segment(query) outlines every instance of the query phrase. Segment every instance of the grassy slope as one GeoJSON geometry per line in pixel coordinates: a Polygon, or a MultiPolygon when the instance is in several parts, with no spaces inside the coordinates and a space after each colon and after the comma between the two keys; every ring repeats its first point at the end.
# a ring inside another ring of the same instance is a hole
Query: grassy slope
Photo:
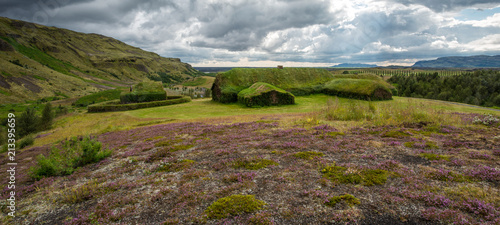
{"type": "MultiPolygon", "coordinates": [[[[81,168],[73,176],[46,179],[36,183],[36,188],[27,189],[26,177],[18,180],[19,190],[25,190],[17,204],[20,214],[15,221],[37,219],[57,223],[69,217],[85,224],[97,216],[109,222],[133,223],[158,223],[162,222],[197,223],[203,221],[204,210],[218,199],[235,194],[250,194],[267,203],[263,210],[236,218],[228,218],[227,222],[250,222],[271,220],[278,224],[298,224],[325,223],[336,219],[342,224],[353,220],[383,224],[389,221],[404,220],[420,224],[427,222],[435,223],[439,220],[447,222],[459,221],[462,217],[469,221],[493,221],[488,216],[499,217],[500,190],[494,181],[500,178],[497,173],[492,179],[479,176],[467,182],[447,181],[449,174],[439,175],[442,169],[464,176],[471,170],[494,166],[499,156],[492,155],[491,149],[500,146],[493,137],[498,134],[498,128],[470,125],[460,119],[462,112],[488,112],[500,117],[498,112],[419,99],[396,98],[392,101],[372,102],[375,112],[396,113],[431,112],[431,118],[437,118],[439,114],[451,117],[440,124],[416,124],[374,125],[374,121],[354,121],[347,124],[342,121],[331,121],[322,117],[325,106],[343,109],[360,106],[368,108],[369,102],[344,99],[332,104],[329,96],[315,95],[296,98],[298,105],[252,109],[236,104],[221,104],[206,100],[198,100],[187,104],[115,113],[81,114],[66,117],[58,121],[52,134],[36,139],[36,146],[46,143],[55,143],[69,136],[94,133],[106,145],[112,148],[114,152],[110,159],[99,164],[81,168]],[[326,176],[322,169],[334,164],[341,167],[342,176],[354,178],[357,173],[367,177],[365,166],[386,170],[386,182],[372,186],[338,183],[333,176],[326,176]],[[343,203],[330,207],[323,204],[327,198],[349,194],[360,200],[360,204],[351,207],[343,203]],[[250,169],[260,162],[271,162],[274,166],[257,170],[240,169],[235,166],[251,162],[250,169]],[[158,152],[166,149],[171,156],[161,160],[147,160],[158,152]],[[294,156],[301,151],[321,158],[300,159],[294,156]],[[429,162],[430,153],[443,156],[443,160],[429,162]],[[432,210],[453,212],[432,217],[432,210]],[[282,118],[291,113],[300,113],[288,120],[282,118]],[[174,166],[175,171],[164,171],[165,165],[174,166]],[[418,146],[422,146],[428,155],[421,155],[418,146]],[[472,209],[464,207],[468,200],[472,203],[472,209]],[[476,215],[473,210],[480,207],[480,212],[476,215]]],[[[16,156],[23,161],[24,170],[34,163],[28,159],[42,149],[21,152],[16,156]]],[[[208,225],[225,221],[208,220],[208,225]]]]}
{"type": "Polygon", "coordinates": [[[2,96],[0,102],[18,102],[25,99],[34,99],[49,96],[53,96],[55,92],[59,91],[72,97],[80,96],[101,90],[118,86],[124,86],[144,80],[149,76],[158,76],[157,72],[163,72],[170,76],[182,77],[185,79],[200,74],[189,65],[182,62],[178,59],[161,57],[155,53],[147,52],[114,39],[100,35],[80,33],[64,29],[43,26],[5,18],[0,18],[0,38],[14,48],[17,51],[0,51],[0,69],[2,80],[6,80],[12,87],[0,89],[10,95],[2,96]],[[13,78],[18,79],[22,78],[36,86],[32,88],[13,82],[13,78]],[[21,66],[10,63],[18,60],[21,66]]]}

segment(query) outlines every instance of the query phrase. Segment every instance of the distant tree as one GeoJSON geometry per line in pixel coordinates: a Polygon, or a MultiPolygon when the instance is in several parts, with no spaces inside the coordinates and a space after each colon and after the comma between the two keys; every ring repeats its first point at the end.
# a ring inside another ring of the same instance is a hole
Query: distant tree
{"type": "Polygon", "coordinates": [[[36,117],[36,112],[34,108],[30,107],[28,107],[21,115],[19,118],[18,123],[19,135],[22,137],[35,132],[38,130],[39,117],[37,115],[36,117]]]}
{"type": "Polygon", "coordinates": [[[51,128],[54,116],[53,117],[52,107],[50,103],[46,103],[44,108],[42,112],[42,116],[40,122],[41,129],[46,130],[51,128]]]}

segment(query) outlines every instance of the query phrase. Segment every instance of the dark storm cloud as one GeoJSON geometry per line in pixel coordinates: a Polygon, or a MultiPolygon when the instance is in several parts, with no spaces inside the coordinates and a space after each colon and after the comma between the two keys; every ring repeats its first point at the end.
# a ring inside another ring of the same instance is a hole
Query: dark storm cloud
{"type": "Polygon", "coordinates": [[[38,17],[43,15],[46,17],[52,16],[61,8],[70,5],[77,4],[94,1],[92,0],[2,0],[1,4],[2,6],[0,9],[0,15],[6,16],[11,18],[27,20],[32,21],[38,17]]]}
{"type": "Polygon", "coordinates": [[[148,1],[126,0],[4,0],[0,2],[0,15],[12,18],[89,33],[97,33],[116,38],[129,44],[168,57],[178,57],[187,62],[221,61],[234,62],[243,59],[250,61],[285,61],[326,63],[349,62],[370,62],[438,57],[443,55],[482,54],[500,54],[500,45],[494,43],[498,33],[498,18],[481,17],[489,21],[459,21],[453,19],[453,15],[463,8],[482,8],[500,5],[498,0],[353,0],[192,0],[152,0],[148,1]]]}
{"type": "Polygon", "coordinates": [[[209,4],[206,9],[198,18],[202,23],[202,27],[197,33],[203,37],[193,43],[194,46],[216,48],[222,48],[234,51],[246,50],[259,44],[262,40],[269,32],[279,30],[291,28],[302,28],[310,25],[321,24],[332,22],[332,15],[328,12],[329,5],[328,1],[297,0],[288,2],[282,1],[269,1],[263,2],[253,1],[234,3],[233,2],[209,4]]]}
{"type": "Polygon", "coordinates": [[[425,6],[434,11],[438,12],[449,11],[453,11],[459,9],[474,7],[481,7],[496,6],[500,5],[500,2],[497,0],[391,0],[389,1],[398,2],[407,5],[414,4],[421,5],[425,6]]]}

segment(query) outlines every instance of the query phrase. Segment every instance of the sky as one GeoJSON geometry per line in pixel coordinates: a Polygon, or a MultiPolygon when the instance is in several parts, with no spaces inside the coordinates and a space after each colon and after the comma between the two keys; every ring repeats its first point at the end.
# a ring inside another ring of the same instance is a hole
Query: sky
{"type": "Polygon", "coordinates": [[[1,0],[0,5],[0,16],[23,20],[49,26],[54,26],[81,32],[102,34],[165,57],[174,57],[198,67],[235,66],[272,66],[281,65],[293,67],[308,66],[332,66],[341,63],[362,63],[382,65],[410,65],[419,60],[426,60],[449,56],[500,55],[500,0],[152,0],[148,1],[130,0],[1,0]]]}

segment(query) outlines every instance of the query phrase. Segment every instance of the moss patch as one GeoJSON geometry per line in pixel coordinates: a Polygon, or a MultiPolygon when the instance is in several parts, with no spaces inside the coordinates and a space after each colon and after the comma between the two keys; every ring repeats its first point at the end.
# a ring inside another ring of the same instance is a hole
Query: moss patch
{"type": "Polygon", "coordinates": [[[444,155],[440,155],[431,153],[421,153],[420,156],[429,160],[443,160],[450,161],[449,156],[444,155]]]}
{"type": "Polygon", "coordinates": [[[293,154],[293,156],[299,158],[307,160],[311,160],[316,157],[320,157],[324,156],[324,154],[320,152],[308,151],[306,152],[300,152],[293,154]]]}
{"type": "Polygon", "coordinates": [[[161,166],[158,167],[157,171],[174,172],[183,170],[191,167],[195,162],[195,161],[187,159],[182,159],[184,160],[180,160],[173,162],[166,162],[159,165],[161,166]]]}
{"type": "Polygon", "coordinates": [[[235,216],[244,213],[251,213],[260,210],[266,203],[263,201],[257,199],[252,195],[233,195],[226,197],[218,199],[218,200],[210,205],[205,211],[208,219],[219,219],[226,218],[230,216],[235,216]]]}
{"type": "Polygon", "coordinates": [[[337,204],[343,201],[343,202],[347,203],[351,207],[355,205],[360,204],[360,200],[355,197],[354,196],[349,194],[345,194],[345,195],[338,196],[334,196],[328,199],[328,200],[329,201],[324,204],[331,207],[333,207],[337,204]]]}
{"type": "Polygon", "coordinates": [[[243,168],[250,170],[256,170],[264,168],[271,165],[279,165],[275,161],[267,159],[238,159],[233,162],[232,167],[236,169],[243,168]]]}
{"type": "Polygon", "coordinates": [[[368,186],[384,184],[387,181],[388,171],[384,170],[376,169],[364,169],[358,170],[353,168],[349,168],[338,166],[332,165],[334,166],[328,166],[324,168],[320,171],[324,177],[329,179],[333,182],[342,183],[361,184],[365,186],[368,186]]]}

